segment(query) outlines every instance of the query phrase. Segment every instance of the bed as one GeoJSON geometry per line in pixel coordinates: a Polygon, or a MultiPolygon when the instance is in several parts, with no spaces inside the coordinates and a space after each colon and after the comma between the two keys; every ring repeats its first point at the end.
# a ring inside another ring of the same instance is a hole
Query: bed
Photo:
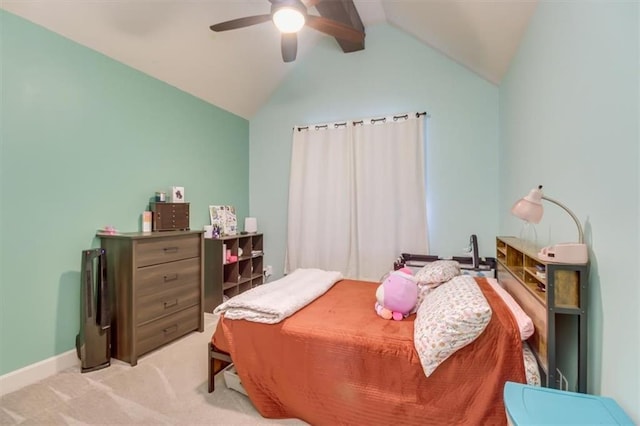
{"type": "Polygon", "coordinates": [[[267,324],[221,317],[209,345],[209,392],[213,391],[213,376],[230,362],[234,363],[242,384],[255,407],[265,418],[298,418],[315,425],[330,424],[506,424],[502,395],[504,383],[508,381],[526,383],[528,378],[523,356],[523,343],[518,325],[509,308],[484,277],[466,277],[475,281],[491,308],[492,314],[485,329],[475,340],[458,350],[443,362],[427,377],[414,343],[414,331],[417,315],[413,314],[401,321],[387,321],[377,316],[373,308],[378,283],[343,279],[335,283],[330,289],[294,314],[275,324],[267,324]]]}

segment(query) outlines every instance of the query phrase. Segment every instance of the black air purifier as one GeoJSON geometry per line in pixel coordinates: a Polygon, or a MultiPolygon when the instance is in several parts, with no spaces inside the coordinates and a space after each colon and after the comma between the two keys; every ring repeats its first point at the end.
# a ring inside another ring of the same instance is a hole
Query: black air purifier
{"type": "Polygon", "coordinates": [[[82,373],[98,370],[109,366],[111,358],[111,297],[107,277],[106,251],[101,248],[82,251],[81,274],[81,304],[80,331],[76,338],[76,347],[78,356],[81,361],[81,369],[82,373]]]}

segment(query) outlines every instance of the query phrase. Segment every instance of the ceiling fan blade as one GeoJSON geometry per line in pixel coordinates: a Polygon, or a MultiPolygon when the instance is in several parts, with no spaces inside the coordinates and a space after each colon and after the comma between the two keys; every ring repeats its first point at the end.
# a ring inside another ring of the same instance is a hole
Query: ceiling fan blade
{"type": "Polygon", "coordinates": [[[297,33],[282,33],[281,44],[282,55],[284,62],[291,62],[296,59],[297,51],[297,33]]]}
{"type": "Polygon", "coordinates": [[[262,23],[268,21],[272,19],[270,14],[263,15],[259,15],[240,18],[216,24],[210,26],[210,30],[218,32],[236,29],[262,23]]]}
{"type": "Polygon", "coordinates": [[[357,43],[361,43],[364,39],[365,35],[364,32],[358,30],[334,20],[312,15],[307,15],[305,25],[324,33],[340,39],[357,43]]]}
{"type": "Polygon", "coordinates": [[[322,1],[323,0],[303,0],[304,5],[308,8],[308,9],[313,7],[322,1]]]}

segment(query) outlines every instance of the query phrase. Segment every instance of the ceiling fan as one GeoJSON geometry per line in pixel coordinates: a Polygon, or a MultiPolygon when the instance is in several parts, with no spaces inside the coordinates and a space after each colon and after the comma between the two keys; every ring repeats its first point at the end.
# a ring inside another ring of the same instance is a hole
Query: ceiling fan
{"type": "Polygon", "coordinates": [[[300,0],[268,0],[271,4],[271,12],[267,14],[244,17],[216,24],[209,26],[212,31],[218,32],[236,29],[258,24],[272,20],[281,33],[281,49],[284,62],[291,62],[295,60],[297,53],[297,33],[304,25],[339,39],[360,43],[364,40],[364,32],[337,21],[319,16],[309,15],[307,10],[324,0],[308,0],[304,3],[300,0]]]}

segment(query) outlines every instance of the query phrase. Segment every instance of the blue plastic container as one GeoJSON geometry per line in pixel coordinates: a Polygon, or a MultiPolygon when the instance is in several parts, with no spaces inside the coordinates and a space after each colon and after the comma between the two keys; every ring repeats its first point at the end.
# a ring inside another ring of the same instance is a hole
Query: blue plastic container
{"type": "Polygon", "coordinates": [[[527,385],[507,381],[504,388],[504,403],[507,413],[507,417],[510,423],[515,426],[538,425],[635,425],[632,421],[616,402],[610,398],[527,385]]]}

